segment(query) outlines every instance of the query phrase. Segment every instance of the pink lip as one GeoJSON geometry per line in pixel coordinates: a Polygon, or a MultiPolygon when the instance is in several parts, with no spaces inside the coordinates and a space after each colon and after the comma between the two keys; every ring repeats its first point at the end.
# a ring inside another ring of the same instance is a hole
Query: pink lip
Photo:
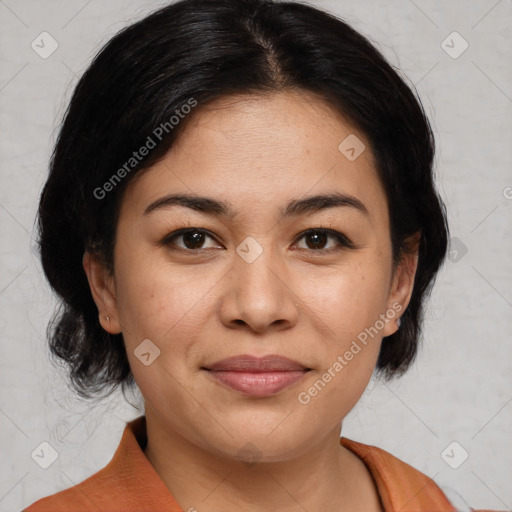
{"type": "Polygon", "coordinates": [[[219,361],[205,368],[215,380],[245,395],[257,397],[263,397],[272,395],[292,385],[305,376],[309,369],[297,362],[281,356],[266,356],[262,358],[246,355],[232,357],[219,361]]]}

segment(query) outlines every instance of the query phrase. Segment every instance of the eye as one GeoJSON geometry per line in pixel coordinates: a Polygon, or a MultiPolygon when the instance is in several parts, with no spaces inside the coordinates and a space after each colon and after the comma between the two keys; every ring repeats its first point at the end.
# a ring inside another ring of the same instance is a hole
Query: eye
{"type": "Polygon", "coordinates": [[[343,234],[333,230],[322,228],[315,228],[302,233],[298,240],[305,239],[307,247],[298,247],[302,249],[314,251],[332,252],[345,248],[354,249],[355,245],[343,234]],[[328,244],[329,239],[333,240],[336,242],[333,247],[328,248],[324,247],[328,244]]]}
{"type": "MultiPolygon", "coordinates": [[[[211,248],[219,248],[219,244],[210,232],[201,228],[186,228],[174,232],[168,235],[161,241],[161,245],[170,246],[171,249],[177,248],[188,252],[201,251],[211,248]],[[204,246],[208,238],[215,243],[209,247],[204,246]]],[[[343,248],[355,249],[355,245],[343,234],[333,230],[322,228],[314,228],[306,231],[301,234],[297,240],[306,240],[306,247],[297,247],[301,250],[307,250],[317,252],[332,252],[340,250],[343,248]],[[329,245],[329,240],[336,242],[331,247],[325,247],[329,245]]]]}
{"type": "MultiPolygon", "coordinates": [[[[180,249],[188,251],[199,251],[210,248],[208,247],[204,247],[205,240],[208,238],[215,241],[212,235],[210,235],[208,231],[200,228],[189,228],[176,231],[166,236],[161,242],[162,245],[171,246],[175,246],[180,249]],[[181,239],[182,240],[181,244],[175,242],[181,239]]],[[[214,247],[218,247],[218,244],[214,247]]]]}

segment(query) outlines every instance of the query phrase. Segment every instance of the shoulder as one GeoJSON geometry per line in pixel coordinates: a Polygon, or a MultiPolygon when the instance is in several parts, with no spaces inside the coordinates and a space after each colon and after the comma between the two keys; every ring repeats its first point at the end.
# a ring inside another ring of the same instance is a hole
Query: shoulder
{"type": "Polygon", "coordinates": [[[23,512],[61,512],[73,510],[79,512],[92,510],[83,500],[69,489],[70,490],[65,490],[53,495],[42,498],[23,509],[23,512]]]}
{"type": "Polygon", "coordinates": [[[493,512],[484,510],[478,511],[467,506],[462,499],[455,499],[456,493],[450,493],[451,500],[444,491],[433,479],[386,451],[378,447],[361,443],[342,437],[339,442],[346,448],[350,450],[362,459],[374,479],[380,495],[385,511],[400,510],[410,512],[467,512],[493,512]]]}
{"type": "Polygon", "coordinates": [[[123,448],[122,442],[111,461],[102,469],[81,482],[54,494],[40,499],[26,508],[23,512],[67,512],[72,511],[76,512],[103,511],[126,511],[131,510],[137,500],[141,490],[129,483],[126,477],[126,470],[123,466],[119,456],[120,452],[123,448]]]}
{"type": "Polygon", "coordinates": [[[90,512],[100,510],[104,512],[131,512],[145,510],[155,510],[171,512],[181,512],[181,509],[174,500],[163,482],[147,459],[141,447],[146,442],[145,417],[143,416],[128,423],[125,428],[120,443],[111,460],[105,467],[80,483],[57,493],[40,499],[23,510],[23,512],[90,512]]]}
{"type": "Polygon", "coordinates": [[[62,512],[72,510],[78,512],[84,512],[92,510],[103,510],[105,500],[104,497],[106,487],[110,487],[112,492],[118,494],[120,490],[116,479],[109,478],[108,472],[104,468],[82,482],[74,486],[38,500],[23,510],[23,512],[62,512]]]}

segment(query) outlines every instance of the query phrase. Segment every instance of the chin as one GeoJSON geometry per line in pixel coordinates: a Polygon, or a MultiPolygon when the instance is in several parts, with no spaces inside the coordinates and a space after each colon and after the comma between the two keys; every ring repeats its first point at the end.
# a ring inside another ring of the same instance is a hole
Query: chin
{"type": "MultiPolygon", "coordinates": [[[[221,439],[209,439],[208,443],[215,451],[221,455],[248,462],[256,459],[260,462],[275,462],[286,461],[299,456],[309,450],[314,443],[314,439],[319,437],[318,430],[314,430],[310,433],[305,424],[297,425],[286,425],[287,420],[283,421],[287,414],[281,414],[279,421],[265,421],[261,417],[259,422],[247,417],[241,424],[237,423],[224,422],[224,427],[234,436],[223,435],[221,439]]],[[[207,438],[203,437],[203,442],[207,438]]]]}

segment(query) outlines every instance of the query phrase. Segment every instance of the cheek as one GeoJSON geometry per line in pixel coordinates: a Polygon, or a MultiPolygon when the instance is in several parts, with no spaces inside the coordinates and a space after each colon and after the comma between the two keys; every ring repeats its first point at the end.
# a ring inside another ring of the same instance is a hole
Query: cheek
{"type": "Polygon", "coordinates": [[[307,276],[301,280],[301,289],[300,293],[308,309],[314,312],[313,318],[317,318],[323,322],[326,332],[330,333],[328,338],[336,342],[346,343],[347,339],[356,337],[364,329],[373,325],[381,313],[385,311],[389,289],[390,274],[386,259],[368,258],[368,262],[358,261],[344,267],[335,268],[328,271],[309,272],[307,276]]]}
{"type": "Polygon", "coordinates": [[[118,308],[126,344],[138,343],[142,340],[148,338],[164,347],[170,339],[174,341],[179,338],[181,344],[192,338],[201,325],[201,312],[206,307],[208,291],[211,286],[207,275],[200,276],[178,270],[160,258],[150,258],[133,251],[129,257],[122,258],[116,266],[116,289],[118,308]]]}
{"type": "Polygon", "coordinates": [[[381,346],[382,335],[379,321],[380,315],[386,312],[390,274],[388,262],[389,258],[383,258],[369,254],[367,258],[361,258],[357,263],[334,269],[323,275],[309,276],[303,283],[304,302],[309,310],[308,320],[315,323],[314,330],[323,334],[318,339],[317,352],[319,359],[319,369],[303,391],[305,400],[311,400],[312,408],[320,413],[331,403],[333,421],[337,421],[340,413],[344,415],[355,405],[366,387],[373,373],[381,346]]]}
{"type": "Polygon", "coordinates": [[[115,272],[118,277],[118,310],[122,324],[124,341],[130,366],[136,382],[146,400],[152,403],[172,403],[180,410],[193,409],[195,401],[190,402],[188,393],[184,396],[182,386],[177,382],[188,382],[189,392],[193,392],[193,383],[190,379],[190,371],[195,365],[197,356],[195,347],[205,329],[205,323],[208,317],[207,309],[212,306],[208,301],[208,291],[213,285],[204,275],[202,279],[192,277],[162,264],[142,265],[135,259],[122,263],[115,272]],[[159,350],[157,358],[147,366],[143,365],[137,354],[144,352],[139,347],[144,340],[150,340],[149,350],[152,358],[156,352],[153,344],[159,350]]]}

